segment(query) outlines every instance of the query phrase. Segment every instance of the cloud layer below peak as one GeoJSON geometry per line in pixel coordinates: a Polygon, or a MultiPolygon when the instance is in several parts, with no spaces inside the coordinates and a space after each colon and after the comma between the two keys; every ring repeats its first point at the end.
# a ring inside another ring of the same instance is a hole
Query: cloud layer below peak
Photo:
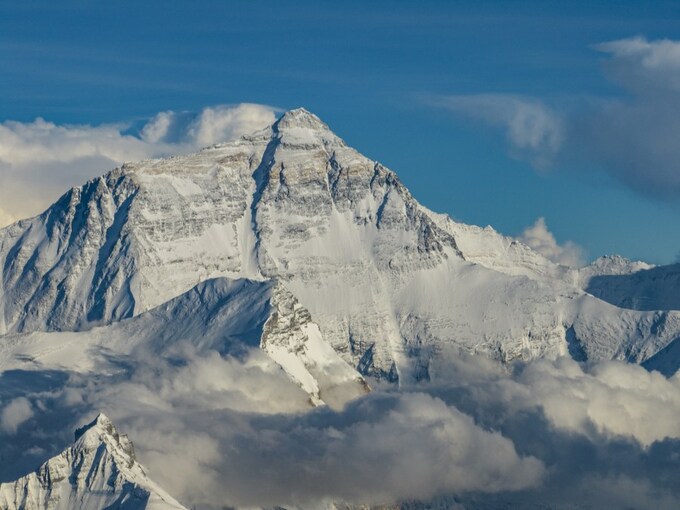
{"type": "Polygon", "coordinates": [[[675,510],[680,502],[680,424],[680,374],[669,378],[636,365],[614,362],[583,365],[566,358],[503,366],[483,357],[443,351],[432,365],[432,380],[398,388],[383,388],[348,403],[344,409],[310,408],[305,394],[257,348],[238,359],[180,349],[169,358],[139,352],[127,362],[125,374],[106,369],[106,362],[121,367],[120,360],[101,357],[103,365],[91,373],[13,370],[0,374],[0,455],[15,462],[0,465],[0,481],[13,478],[19,469],[30,469],[72,441],[71,431],[102,410],[133,440],[138,457],[151,477],[187,505],[207,510],[226,506],[328,508],[330,503],[377,504],[422,500],[436,508],[483,509],[497,508],[614,509],[626,508],[675,510]]]}

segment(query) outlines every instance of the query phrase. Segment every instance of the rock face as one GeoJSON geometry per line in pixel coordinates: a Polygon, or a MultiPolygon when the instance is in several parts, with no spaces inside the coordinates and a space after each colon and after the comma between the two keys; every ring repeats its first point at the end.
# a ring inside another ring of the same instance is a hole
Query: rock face
{"type": "Polygon", "coordinates": [[[312,321],[309,311],[300,305],[296,298],[280,284],[274,287],[271,300],[274,309],[264,325],[259,346],[276,362],[309,394],[312,402],[317,405],[328,404],[334,407],[340,407],[350,400],[370,390],[362,377],[340,357],[323,338],[319,326],[312,321]]]}
{"type": "Polygon", "coordinates": [[[136,462],[133,446],[127,436],[119,434],[106,416],[100,414],[93,422],[76,431],[74,444],[59,455],[47,461],[35,471],[11,483],[0,483],[0,508],[8,510],[86,510],[108,509],[143,510],[183,510],[182,506],[149,479],[141,465],[136,462]]]}
{"type": "Polygon", "coordinates": [[[278,305],[293,312],[288,322],[272,318],[264,349],[279,360],[289,359],[275,345],[284,345],[304,365],[313,349],[279,333],[290,327],[329,346],[349,364],[364,374],[390,381],[428,379],[430,360],[448,350],[481,353],[504,361],[570,354],[578,359],[624,359],[642,363],[680,337],[680,312],[665,310],[633,310],[600,300],[583,290],[583,282],[600,273],[596,267],[587,275],[553,264],[524,245],[491,230],[459,224],[420,205],[392,172],[349,147],[314,115],[300,108],[287,113],[270,128],[228,144],[213,146],[193,155],[129,164],[71,190],[42,215],[0,230],[1,296],[0,332],[61,331],[83,330],[140,314],[186,292],[200,282],[219,277],[280,281],[290,295],[278,305]],[[306,326],[307,313],[320,330],[306,326]]]}
{"type": "Polygon", "coordinates": [[[46,366],[67,367],[80,373],[108,371],[107,365],[98,364],[99,353],[105,351],[108,357],[139,358],[147,355],[167,359],[184,359],[182,349],[190,348],[193,355],[203,356],[215,351],[224,357],[245,355],[251,349],[262,349],[299,386],[307,393],[312,404],[339,407],[348,400],[367,393],[368,387],[362,376],[336,353],[323,339],[318,325],[312,321],[311,315],[281,283],[240,279],[215,278],[200,283],[185,293],[131,319],[84,331],[63,333],[56,332],[6,335],[4,345],[0,343],[0,370],[22,368],[27,360],[46,366]]]}

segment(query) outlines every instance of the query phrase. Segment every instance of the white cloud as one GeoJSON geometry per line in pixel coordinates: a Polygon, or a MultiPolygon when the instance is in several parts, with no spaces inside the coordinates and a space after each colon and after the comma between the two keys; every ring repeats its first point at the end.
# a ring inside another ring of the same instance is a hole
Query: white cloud
{"type": "Polygon", "coordinates": [[[643,37],[633,37],[604,43],[594,46],[597,50],[610,55],[610,60],[606,62],[606,68],[617,81],[625,87],[644,95],[650,95],[664,89],[680,93],[680,42],[665,39],[654,41],[650,41],[643,37]]]}
{"type": "MultiPolygon", "coordinates": [[[[628,499],[638,508],[674,509],[680,499],[680,470],[676,469],[680,446],[680,374],[669,379],[634,365],[617,362],[581,365],[569,359],[545,360],[503,367],[483,357],[441,353],[431,368],[432,382],[377,391],[349,403],[343,410],[311,409],[304,393],[260,351],[255,348],[237,359],[177,350],[168,360],[139,353],[121,360],[109,359],[118,373],[104,369],[85,374],[32,373],[20,376],[36,390],[27,396],[35,413],[33,427],[7,441],[0,430],[0,455],[24,459],[30,446],[43,448],[31,464],[71,442],[70,431],[102,410],[134,441],[138,458],[148,469],[149,475],[189,506],[205,509],[233,505],[265,507],[286,504],[317,508],[332,500],[353,503],[380,503],[448,496],[439,507],[450,507],[457,502],[466,507],[531,509],[540,504],[553,508],[617,508],[628,499]],[[126,364],[131,372],[119,372],[126,364]]],[[[0,466],[1,479],[14,466],[0,466]]]]}
{"type": "Polygon", "coordinates": [[[140,135],[141,139],[148,143],[155,144],[164,141],[168,136],[177,116],[175,112],[171,111],[166,111],[164,112],[160,112],[146,123],[142,129],[140,135]]]}
{"type": "Polygon", "coordinates": [[[189,127],[188,134],[196,146],[205,146],[229,139],[233,139],[245,133],[253,132],[273,123],[275,119],[272,109],[256,105],[242,105],[235,108],[220,106],[212,108],[205,108],[189,127]]]}
{"type": "Polygon", "coordinates": [[[476,491],[487,492],[522,489],[539,484],[545,470],[538,459],[518,455],[511,441],[497,433],[479,428],[472,418],[426,394],[374,394],[351,403],[340,412],[327,408],[312,410],[307,397],[268,357],[256,348],[240,359],[223,358],[214,352],[200,357],[187,350],[173,353],[174,363],[137,353],[138,367],[128,383],[113,386],[106,380],[80,387],[90,404],[106,411],[136,442],[139,457],[160,484],[174,488],[183,499],[201,507],[229,505],[267,507],[284,504],[317,505],[324,500],[339,500],[357,503],[383,503],[405,498],[427,498],[439,493],[476,491]]]}
{"type": "Polygon", "coordinates": [[[579,267],[585,262],[583,249],[571,241],[566,241],[563,245],[558,244],[554,236],[548,229],[544,218],[540,216],[534,224],[526,228],[518,238],[518,240],[530,247],[553,262],[570,267],[579,267]]]}
{"type": "Polygon", "coordinates": [[[439,107],[503,130],[513,155],[526,160],[539,170],[562,163],[571,166],[601,168],[636,192],[655,198],[675,201],[680,198],[680,65],[680,42],[666,39],[651,41],[643,37],[634,37],[597,44],[594,49],[607,55],[603,68],[607,76],[623,89],[625,94],[607,97],[588,97],[581,100],[552,100],[549,105],[544,99],[500,93],[446,96],[433,102],[439,107]]]}
{"type": "Polygon", "coordinates": [[[667,40],[650,41],[639,37],[605,43],[595,47],[611,57],[605,62],[605,70],[616,82],[630,92],[629,97],[596,103],[590,110],[574,117],[572,130],[574,143],[583,146],[590,156],[617,178],[636,191],[651,196],[673,201],[680,197],[680,75],[680,42],[667,40]]]}
{"type": "Polygon", "coordinates": [[[0,125],[0,227],[16,219],[39,213],[70,187],[103,173],[124,162],[190,152],[207,145],[230,140],[264,127],[274,122],[276,116],[274,108],[253,104],[211,106],[196,114],[168,111],[157,114],[144,125],[138,134],[129,134],[131,126],[127,124],[79,125],[58,125],[39,118],[29,123],[6,121],[0,125]]]}
{"type": "Polygon", "coordinates": [[[157,416],[141,413],[125,423],[130,436],[138,438],[138,455],[160,483],[181,489],[183,499],[201,507],[226,505],[267,507],[284,504],[316,507],[323,501],[343,501],[365,504],[376,504],[414,498],[429,498],[438,493],[492,492],[523,489],[537,485],[545,473],[542,463],[535,458],[518,456],[511,441],[496,433],[479,428],[470,417],[426,394],[375,394],[351,403],[341,412],[319,409],[298,415],[279,415],[269,418],[233,414],[226,410],[195,414],[175,410],[173,417],[164,417],[159,428],[157,416]],[[168,470],[168,458],[176,460],[168,470]]]}
{"type": "Polygon", "coordinates": [[[532,509],[542,507],[559,509],[578,508],[598,508],[675,509],[680,502],[680,473],[677,468],[680,457],[680,373],[669,379],[636,365],[619,362],[579,364],[568,358],[516,364],[505,369],[492,361],[476,356],[457,355],[441,357],[432,368],[433,383],[418,386],[473,417],[478,424],[498,431],[513,441],[518,451],[525,455],[532,455],[544,461],[549,474],[541,486],[531,490],[472,499],[473,507],[481,502],[483,508],[532,509]]]}
{"type": "Polygon", "coordinates": [[[564,130],[563,122],[559,114],[538,99],[506,94],[475,94],[447,96],[436,100],[436,104],[454,112],[504,130],[508,141],[520,157],[528,159],[531,163],[540,168],[548,166],[563,144],[564,130]]]}
{"type": "Polygon", "coordinates": [[[5,165],[13,169],[31,165],[54,162],[69,163],[85,157],[101,157],[112,160],[119,160],[129,153],[135,158],[143,157],[151,150],[141,139],[120,133],[126,127],[122,125],[80,126],[60,126],[39,118],[31,123],[23,123],[12,121],[6,121],[0,125],[0,159],[5,165]]]}
{"type": "Polygon", "coordinates": [[[666,39],[649,42],[646,38],[638,36],[599,44],[595,47],[601,51],[610,53],[619,58],[625,58],[637,60],[647,69],[661,69],[665,70],[671,68],[680,71],[680,45],[678,42],[666,39]]]}
{"type": "Polygon", "coordinates": [[[27,398],[19,397],[14,399],[5,406],[0,413],[0,429],[11,435],[16,434],[19,426],[31,418],[34,414],[31,404],[27,398]]]}
{"type": "Polygon", "coordinates": [[[539,409],[556,429],[581,434],[594,441],[605,439],[628,438],[647,448],[656,441],[680,438],[680,371],[668,379],[658,372],[650,372],[638,365],[623,362],[613,361],[582,365],[566,357],[555,360],[541,360],[513,367],[514,371],[509,374],[496,364],[475,356],[458,356],[439,363],[434,370],[436,383],[442,386],[447,395],[455,395],[464,387],[472,388],[473,397],[478,405],[504,409],[505,415],[539,409]]]}
{"type": "Polygon", "coordinates": [[[620,362],[601,363],[586,369],[566,357],[554,363],[537,363],[526,368],[518,379],[520,383],[531,389],[530,399],[541,407],[556,427],[589,435],[593,426],[598,433],[613,436],[633,437],[644,446],[669,438],[680,438],[680,374],[668,379],[657,372],[650,372],[637,365],[620,362]]]}
{"type": "Polygon", "coordinates": [[[173,352],[172,357],[184,361],[178,366],[143,352],[135,352],[139,366],[129,384],[137,391],[148,392],[148,402],[156,401],[160,408],[193,407],[205,410],[228,409],[243,412],[272,413],[294,413],[310,409],[308,394],[300,389],[268,356],[258,349],[251,349],[245,357],[238,359],[231,357],[224,358],[215,351],[210,351],[204,355],[197,355],[192,347],[185,347],[173,352]]]}
{"type": "MultiPolygon", "coordinates": [[[[190,350],[174,351],[168,360],[136,351],[131,358],[103,360],[119,369],[125,362],[131,371],[113,376],[70,374],[65,378],[46,373],[50,391],[38,387],[27,396],[40,411],[35,426],[42,434],[29,430],[10,445],[0,436],[0,455],[10,459],[8,448],[16,448],[16,456],[42,440],[49,449],[65,445],[59,430],[58,438],[46,436],[44,431],[54,431],[54,424],[70,418],[72,430],[101,410],[111,417],[118,429],[132,437],[139,461],[145,465],[151,477],[191,507],[221,509],[224,505],[267,507],[286,504],[316,507],[325,501],[345,501],[355,503],[389,503],[400,499],[427,498],[440,493],[494,492],[526,489],[538,485],[546,473],[542,462],[533,457],[518,454],[511,440],[496,432],[478,426],[472,418],[438,398],[424,393],[375,393],[353,401],[340,411],[311,407],[306,394],[259,349],[251,349],[238,358],[223,358],[215,352],[197,356],[190,350]],[[63,380],[64,386],[59,389],[51,385],[54,380],[63,380]]],[[[15,469],[14,465],[0,466],[0,479],[8,477],[15,469]]],[[[43,381],[41,374],[27,375],[25,380],[43,381]]],[[[102,365],[95,374],[113,372],[102,365]]]]}

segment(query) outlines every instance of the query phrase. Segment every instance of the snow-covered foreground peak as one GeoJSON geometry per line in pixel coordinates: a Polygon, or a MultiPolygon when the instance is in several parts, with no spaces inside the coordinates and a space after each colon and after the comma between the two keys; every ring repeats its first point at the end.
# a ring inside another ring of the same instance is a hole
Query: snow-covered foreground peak
{"type": "Polygon", "coordinates": [[[185,508],[148,478],[143,468],[136,460],[133,445],[126,435],[120,434],[105,415],[99,414],[95,420],[76,431],[74,444],[59,455],[42,464],[37,470],[13,482],[0,483],[0,508],[8,510],[102,510],[108,508],[135,510],[180,510],[185,508]]]}

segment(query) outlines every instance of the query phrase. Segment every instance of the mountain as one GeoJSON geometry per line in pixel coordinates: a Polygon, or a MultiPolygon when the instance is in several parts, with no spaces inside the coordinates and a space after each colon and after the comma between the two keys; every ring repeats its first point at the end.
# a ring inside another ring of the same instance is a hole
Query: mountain
{"type": "Polygon", "coordinates": [[[0,230],[1,296],[0,331],[13,334],[41,331],[83,331],[138,315],[189,291],[198,283],[214,278],[279,281],[319,328],[319,334],[348,365],[363,374],[388,381],[429,379],[431,360],[462,349],[504,361],[570,354],[578,360],[622,359],[644,363],[680,337],[680,313],[671,287],[659,310],[636,309],[601,291],[598,278],[608,270],[601,264],[581,273],[552,263],[528,247],[489,228],[462,225],[419,204],[393,172],[344,144],[320,119],[302,108],[288,112],[269,128],[234,142],[211,147],[192,155],[127,164],[66,193],[43,214],[0,230]]]}
{"type": "MultiPolygon", "coordinates": [[[[448,370],[463,351],[506,362],[567,355],[579,361],[626,360],[671,376],[680,368],[680,296],[677,266],[658,267],[617,257],[603,257],[581,270],[555,264],[527,246],[492,229],[462,224],[421,206],[393,172],[344,144],[319,118],[302,108],[288,112],[268,129],[185,156],[129,163],[69,191],[42,214],[0,229],[0,476],[0,508],[103,509],[183,508],[148,478],[135,458],[131,443],[103,415],[77,432],[75,444],[56,456],[75,420],[102,408],[136,435],[139,455],[168,490],[203,508],[223,507],[222,487],[239,492],[269,490],[259,485],[242,489],[226,480],[294,482],[297,458],[312,473],[318,466],[304,462],[320,452],[321,465],[343,452],[356,434],[360,452],[392,429],[407,430],[413,416],[433,413],[435,437],[450,424],[453,436],[475,426],[477,418],[500,413],[494,406],[462,419],[442,399],[420,396],[411,414],[401,414],[366,395],[374,387],[390,395],[422,389],[426,381],[447,383],[448,370]]],[[[458,497],[440,493],[429,503],[403,503],[398,508],[453,507],[458,497]]],[[[534,436],[524,421],[504,428],[492,421],[488,430],[534,436]]],[[[343,479],[369,472],[341,463],[343,479]]],[[[664,389],[664,377],[636,369],[664,389]]],[[[460,403],[474,407],[477,401],[474,391],[460,403]]],[[[395,448],[389,432],[384,446],[395,448]]],[[[612,404],[613,413],[629,404],[612,404]]],[[[387,466],[368,466],[380,474],[387,466]]],[[[565,370],[580,372],[571,361],[565,370]]],[[[327,500],[328,508],[346,508],[327,500]]],[[[560,407],[567,393],[555,397],[560,407]]]]}
{"type": "Polygon", "coordinates": [[[143,468],[136,460],[133,446],[127,436],[119,434],[109,419],[101,413],[95,420],[76,431],[74,444],[59,455],[42,464],[36,471],[10,483],[0,483],[0,508],[11,510],[72,510],[109,509],[134,510],[179,510],[186,509],[148,478],[143,468]]]}
{"type": "Polygon", "coordinates": [[[314,405],[330,404],[335,407],[368,391],[365,380],[323,340],[317,324],[312,321],[309,313],[282,284],[272,281],[230,280],[225,277],[203,281],[180,296],[130,319],[84,331],[68,332],[38,332],[6,335],[0,346],[0,367],[5,370],[25,368],[28,360],[32,366],[61,368],[80,373],[108,373],[130,364],[129,359],[139,359],[146,355],[183,361],[187,356],[180,350],[190,348],[192,355],[205,355],[214,351],[223,356],[241,356],[251,349],[261,349],[307,394],[314,405]]]}

